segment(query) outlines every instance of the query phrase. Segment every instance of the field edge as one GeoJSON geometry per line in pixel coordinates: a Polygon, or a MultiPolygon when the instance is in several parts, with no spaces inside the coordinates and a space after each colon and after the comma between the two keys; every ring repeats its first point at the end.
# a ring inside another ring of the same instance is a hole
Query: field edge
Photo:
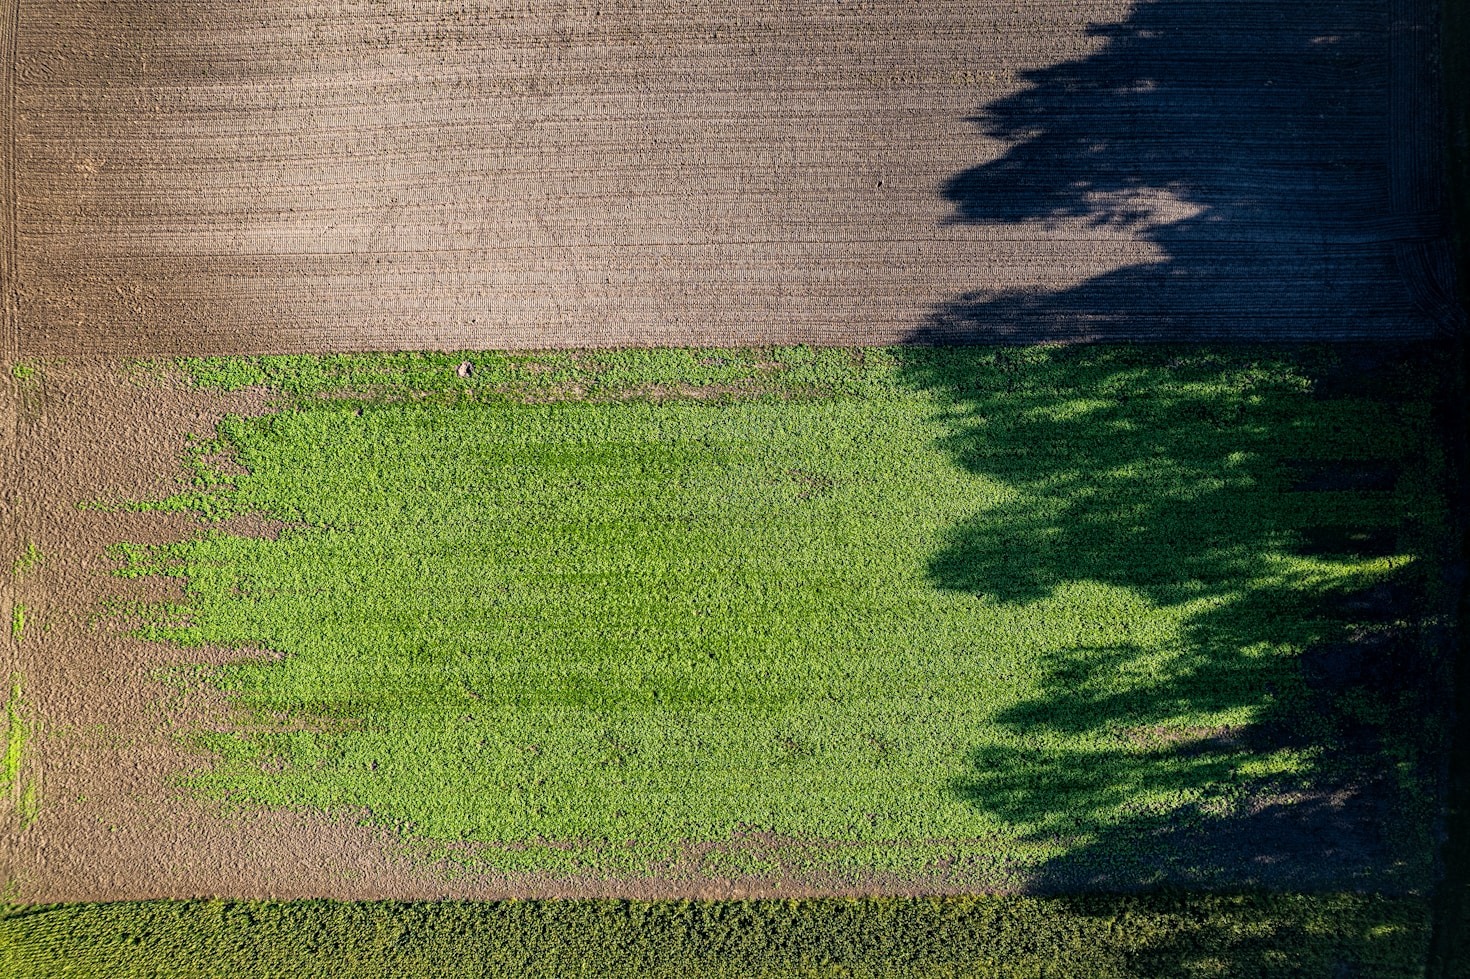
{"type": "Polygon", "coordinates": [[[1096,979],[1142,975],[1362,975],[1404,977],[1421,975],[1430,933],[1427,901],[1366,895],[1160,893],[1052,898],[977,896],[940,899],[666,902],[608,900],[396,903],[166,901],[37,907],[0,912],[0,967],[16,979],[38,979],[62,961],[69,976],[210,976],[226,961],[232,976],[394,976],[557,977],[574,974],[610,977],[915,977],[1085,975],[1096,979]]]}

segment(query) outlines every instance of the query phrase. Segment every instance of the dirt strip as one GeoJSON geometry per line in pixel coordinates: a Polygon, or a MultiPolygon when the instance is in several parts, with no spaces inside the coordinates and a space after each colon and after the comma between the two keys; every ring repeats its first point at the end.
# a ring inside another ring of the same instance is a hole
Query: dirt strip
{"type": "Polygon", "coordinates": [[[16,176],[16,73],[19,14],[19,0],[4,0],[0,13],[0,88],[0,359],[9,362],[18,354],[19,337],[15,282],[18,226],[16,176]]]}
{"type": "Polygon", "coordinates": [[[210,4],[148,0],[11,0],[3,31],[13,178],[8,187],[17,345],[24,356],[376,349],[887,342],[917,335],[955,340],[1423,337],[1442,327],[1442,266],[1424,176],[1438,161],[1428,84],[1436,0],[1042,0],[1010,5],[977,0],[839,2],[588,0],[446,4],[416,0],[210,4]]]}

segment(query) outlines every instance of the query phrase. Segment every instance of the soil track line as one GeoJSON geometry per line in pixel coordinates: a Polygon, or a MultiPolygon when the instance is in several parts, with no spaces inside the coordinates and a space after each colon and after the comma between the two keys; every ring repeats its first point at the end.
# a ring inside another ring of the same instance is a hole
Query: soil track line
{"type": "Polygon", "coordinates": [[[18,50],[19,12],[20,0],[4,0],[4,10],[0,14],[0,100],[1,125],[4,131],[0,136],[0,182],[0,222],[4,223],[0,231],[0,303],[3,307],[3,322],[0,326],[0,363],[10,363],[18,354],[20,345],[16,289],[17,221],[16,138],[16,88],[15,69],[18,50]]]}
{"type": "MultiPolygon", "coordinates": [[[[11,562],[21,555],[15,546],[20,537],[16,513],[16,487],[19,463],[17,378],[12,373],[19,351],[16,299],[16,274],[15,85],[14,72],[19,14],[19,0],[5,0],[0,16],[0,217],[0,465],[5,469],[0,474],[0,623],[4,624],[3,639],[5,654],[0,659],[0,683],[9,695],[11,674],[19,667],[19,644],[10,629],[16,599],[13,576],[7,573],[11,562]]],[[[5,870],[0,866],[0,887],[4,884],[5,870]]]]}

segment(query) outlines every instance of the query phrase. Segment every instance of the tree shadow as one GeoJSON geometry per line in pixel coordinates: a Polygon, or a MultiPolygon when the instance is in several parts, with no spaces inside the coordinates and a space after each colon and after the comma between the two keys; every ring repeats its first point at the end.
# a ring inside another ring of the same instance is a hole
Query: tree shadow
{"type": "Polygon", "coordinates": [[[1039,892],[1168,885],[1410,889],[1426,886],[1432,855],[1429,821],[1417,807],[1442,755],[1430,719],[1445,716],[1448,669],[1430,614],[1439,559],[1431,550],[1438,503],[1424,481],[1429,434],[1397,407],[1422,392],[1433,369],[1425,349],[1400,359],[1376,351],[1036,347],[905,352],[907,380],[937,395],[943,407],[941,443],[962,468],[1016,490],[1015,503],[1002,504],[953,529],[928,568],[936,585],[994,602],[1028,606],[1082,588],[1127,589],[1143,610],[1133,619],[1079,630],[1076,645],[1044,656],[1037,693],[995,716],[1001,740],[975,750],[952,788],[957,797],[1024,830],[1029,840],[1061,851],[1029,878],[1039,892]],[[1342,486],[1323,475],[1358,469],[1398,473],[1392,485],[1342,486]],[[1146,635],[1150,609],[1174,613],[1178,633],[1146,635]],[[1373,399],[1334,397],[1343,383],[1374,387],[1373,399]],[[1290,756],[1289,774],[1258,763],[1290,756]],[[1190,717],[1234,717],[1234,721],[1202,724],[1190,717]]]}
{"type": "Polygon", "coordinates": [[[923,341],[1073,339],[1319,339],[1427,336],[1457,320],[1434,141],[1437,115],[1432,57],[1419,57],[1434,35],[1434,6],[1421,0],[1349,0],[1337,3],[1270,4],[1247,0],[1195,4],[1155,0],[1136,4],[1125,21],[1089,28],[1102,45],[1087,57],[1027,72],[1024,89],[985,106],[970,122],[1009,147],[1001,156],[950,178],[942,192],[954,205],[953,223],[1012,228],[1007,234],[1089,241],[1094,259],[1128,239],[1148,245],[1156,260],[1127,264],[1060,291],[979,287],[940,306],[913,338],[923,341]]]}

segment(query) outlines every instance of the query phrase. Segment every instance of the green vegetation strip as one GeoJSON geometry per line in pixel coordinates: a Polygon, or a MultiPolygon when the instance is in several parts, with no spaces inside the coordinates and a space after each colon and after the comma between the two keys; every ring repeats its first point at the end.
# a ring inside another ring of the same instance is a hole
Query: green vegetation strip
{"type": "Polygon", "coordinates": [[[20,910],[0,919],[0,973],[12,979],[55,977],[265,979],[269,977],[554,977],[595,976],[601,979],[835,977],[1126,977],[1414,977],[1422,974],[1428,926],[1425,902],[1350,895],[1157,895],[1131,897],[891,899],[687,903],[599,901],[477,903],[181,902],[90,904],[20,910]]]}
{"type": "Polygon", "coordinates": [[[12,563],[12,576],[18,580],[22,579],[35,569],[44,564],[44,556],[33,542],[28,542],[25,551],[12,563]]]}
{"type": "Polygon", "coordinates": [[[5,745],[3,757],[0,761],[0,798],[10,799],[17,790],[20,780],[26,737],[26,726],[21,713],[22,705],[22,684],[20,674],[14,674],[11,679],[11,686],[5,706],[5,745]]]}
{"type": "Polygon", "coordinates": [[[160,640],[271,652],[206,674],[243,708],[240,730],[199,738],[222,762],[192,780],[197,789],[236,803],[364,812],[430,857],[547,874],[663,874],[673,861],[702,874],[883,871],[989,888],[1072,881],[1258,883],[1274,872],[1417,888],[1431,871],[1430,789],[1420,781],[1444,749],[1425,717],[1442,668],[1417,629],[1435,594],[1444,513],[1429,405],[1435,380],[1423,371],[1385,372],[1378,390],[1355,396],[1313,397],[1335,370],[1332,351],[1170,348],[783,350],[254,358],[184,363],[200,384],[273,388],[281,403],[266,417],[229,419],[190,449],[196,490],[143,507],[277,518],[279,535],[251,536],[219,527],[164,549],[120,546],[124,574],[185,577],[184,605],[143,607],[144,633],[160,640]],[[1260,799],[1310,801],[1367,771],[1388,772],[1386,849],[1345,846],[1319,861],[1320,832],[1262,829],[1260,799]],[[1326,694],[1308,685],[1307,651],[1377,638],[1393,645],[1396,670],[1326,694]],[[1350,730],[1375,753],[1346,760],[1333,749],[1350,730]]]}

